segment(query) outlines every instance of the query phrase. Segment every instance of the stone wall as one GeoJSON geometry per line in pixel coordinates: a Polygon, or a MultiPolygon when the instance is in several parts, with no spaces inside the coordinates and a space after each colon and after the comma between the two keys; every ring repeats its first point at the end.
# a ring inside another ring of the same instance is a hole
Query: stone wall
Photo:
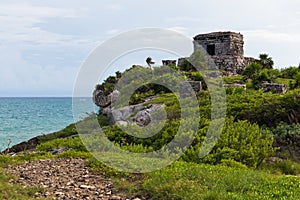
{"type": "Polygon", "coordinates": [[[162,60],[162,62],[163,66],[172,65],[176,65],[176,62],[178,61],[174,60],[162,60]]]}
{"type": "Polygon", "coordinates": [[[247,66],[252,62],[256,61],[256,59],[250,57],[236,56],[212,56],[212,58],[214,61],[219,70],[223,70],[229,74],[227,75],[233,75],[242,73],[247,66]]]}
{"type": "Polygon", "coordinates": [[[207,51],[209,55],[214,56],[228,55],[233,56],[242,56],[244,55],[243,46],[244,44],[243,39],[243,35],[239,33],[229,32],[213,32],[215,33],[201,34],[200,34],[194,37],[194,50],[200,50],[203,48],[207,51]]]}
{"type": "Polygon", "coordinates": [[[288,92],[287,91],[287,86],[285,84],[271,83],[264,83],[263,82],[262,87],[265,93],[266,92],[274,92],[279,94],[284,93],[288,92]]]}
{"type": "MultiPolygon", "coordinates": [[[[243,35],[239,33],[229,32],[213,32],[215,33],[200,34],[194,37],[194,51],[201,50],[205,50],[211,57],[215,63],[219,70],[224,70],[227,75],[232,75],[239,74],[244,71],[247,65],[257,60],[250,57],[244,57],[244,52],[243,47],[244,43],[243,39],[243,35]]],[[[181,59],[178,63],[178,65],[183,62],[181,59]]]]}

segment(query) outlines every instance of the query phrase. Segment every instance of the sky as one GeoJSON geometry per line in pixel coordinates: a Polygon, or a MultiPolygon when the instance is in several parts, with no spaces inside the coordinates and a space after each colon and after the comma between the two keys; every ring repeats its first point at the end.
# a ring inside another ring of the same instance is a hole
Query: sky
{"type": "MultiPolygon", "coordinates": [[[[100,0],[87,0],[83,1],[73,0],[53,0],[49,1],[31,0],[24,1],[20,0],[1,0],[0,5],[0,97],[31,96],[72,96],[75,81],[81,67],[91,53],[97,46],[121,33],[135,29],[151,27],[162,28],[173,30],[191,38],[197,34],[218,31],[235,31],[243,34],[245,43],[244,48],[245,56],[257,57],[261,53],[267,53],[273,58],[276,68],[285,68],[291,66],[298,66],[300,61],[300,0],[254,0],[250,1],[230,0],[225,1],[217,0],[204,1],[200,0],[181,1],[177,0],[166,0],[162,1],[152,0],[100,0]]],[[[123,69],[130,67],[128,60],[144,66],[144,57],[129,56],[127,60],[123,58],[118,64],[123,69]]],[[[162,54],[166,59],[172,56],[162,54]]]]}

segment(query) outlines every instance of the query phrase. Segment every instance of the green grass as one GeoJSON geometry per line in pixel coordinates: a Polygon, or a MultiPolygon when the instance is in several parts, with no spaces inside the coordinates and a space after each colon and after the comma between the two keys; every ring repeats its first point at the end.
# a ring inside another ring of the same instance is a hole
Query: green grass
{"type": "Polygon", "coordinates": [[[34,194],[43,190],[44,189],[39,188],[29,187],[24,187],[20,185],[8,183],[10,182],[8,181],[14,178],[12,176],[8,175],[0,168],[0,199],[7,199],[12,200],[10,199],[17,200],[25,200],[35,199],[34,196],[34,194]]]}
{"type": "Polygon", "coordinates": [[[285,85],[289,86],[291,82],[294,83],[295,83],[295,80],[293,79],[281,78],[277,78],[276,81],[277,82],[281,84],[287,84],[285,85]]]}
{"type": "Polygon", "coordinates": [[[10,180],[13,180],[15,177],[6,173],[4,168],[7,168],[11,166],[23,163],[25,161],[32,161],[40,159],[44,159],[54,157],[48,153],[36,153],[32,154],[25,154],[18,156],[12,157],[10,156],[0,155],[0,199],[19,200],[25,200],[35,199],[34,197],[35,193],[45,190],[43,188],[31,187],[26,187],[16,184],[10,183],[10,180]]]}
{"type": "MultiPolygon", "coordinates": [[[[32,161],[40,159],[56,158],[82,158],[87,159],[85,165],[112,179],[114,186],[120,191],[124,192],[128,196],[135,197],[140,195],[145,196],[149,196],[153,199],[242,199],[300,199],[300,177],[286,176],[282,174],[299,174],[300,168],[299,163],[287,161],[275,164],[264,165],[258,170],[249,169],[244,165],[230,158],[221,160],[221,165],[210,165],[182,162],[177,162],[163,169],[144,174],[130,173],[125,173],[116,169],[127,169],[135,171],[142,171],[146,167],[156,169],[169,162],[163,158],[134,157],[118,153],[106,152],[101,152],[100,159],[95,159],[92,154],[88,152],[82,141],[83,137],[74,137],[77,133],[74,124],[72,124],[61,131],[45,136],[40,139],[41,144],[37,146],[37,153],[31,154],[24,153],[14,157],[0,155],[0,199],[30,199],[41,188],[24,188],[18,185],[8,183],[12,177],[4,173],[4,169],[12,165],[16,165],[26,161],[32,161]],[[69,149],[58,156],[54,156],[49,152],[57,148],[64,148],[69,149]],[[101,160],[115,168],[110,167],[98,160],[101,160]]],[[[274,110],[261,108],[262,103],[269,102],[277,106],[277,100],[281,100],[279,95],[273,94],[264,94],[260,91],[248,90],[242,94],[237,94],[227,95],[228,103],[228,116],[236,116],[240,115],[243,117],[253,113],[255,118],[252,123],[258,118],[267,119],[274,114],[274,110]],[[245,110],[249,109],[247,115],[242,115],[245,110]],[[260,108],[262,112],[256,112],[260,108]],[[262,102],[260,105],[256,102],[262,102]]],[[[158,94],[156,98],[144,104],[165,104],[170,123],[179,118],[181,113],[179,102],[174,94],[158,94]]],[[[137,145],[132,141],[119,144],[123,150],[134,152],[147,152],[153,149],[155,141],[151,142],[149,146],[137,145]]],[[[205,91],[197,93],[202,117],[202,115],[209,119],[210,106],[209,103],[209,93],[205,91]]],[[[127,136],[118,132],[112,127],[107,127],[106,132],[111,131],[114,141],[119,137],[121,142],[127,136]]],[[[94,129],[90,130],[90,125],[95,125],[91,120],[85,119],[81,123],[87,123],[82,129],[88,133],[93,133],[94,129]]],[[[240,75],[236,77],[229,77],[223,82],[232,83],[241,79],[240,75]]],[[[91,145],[95,143],[96,147],[101,149],[105,147],[91,136],[91,145]]],[[[172,134],[171,128],[166,130],[165,139],[172,134]]],[[[106,119],[98,118],[103,124],[107,124],[106,119]]],[[[284,109],[281,113],[287,113],[284,109]]],[[[248,151],[251,148],[243,148],[248,151]]],[[[233,136],[232,132],[228,135],[233,136]]],[[[294,98],[290,100],[295,102],[294,98]]]]}
{"type": "MultiPolygon", "coordinates": [[[[68,157],[77,158],[87,158],[86,165],[96,171],[111,178],[117,190],[131,197],[140,196],[149,196],[153,199],[242,199],[298,199],[300,194],[300,178],[296,177],[280,175],[275,175],[259,170],[248,169],[231,162],[227,162],[217,166],[183,162],[177,162],[166,168],[146,174],[126,173],[119,171],[104,164],[95,158],[88,152],[82,150],[82,145],[79,138],[69,138],[65,139],[55,139],[39,145],[38,149],[42,151],[32,154],[25,154],[13,157],[0,155],[0,199],[32,199],[35,193],[41,190],[40,188],[27,188],[14,184],[7,184],[12,177],[5,174],[3,169],[12,165],[20,164],[25,161],[32,161],[40,159],[68,157]],[[54,156],[47,152],[52,149],[59,147],[73,148],[57,156],[54,156]],[[234,168],[227,166],[236,166],[234,168]]],[[[143,158],[145,162],[136,157],[137,162],[133,158],[128,159],[117,153],[104,153],[101,158],[106,162],[117,162],[121,169],[123,166],[136,169],[138,164],[146,163],[147,158],[143,158]]],[[[160,161],[157,159],[152,159],[152,165],[157,165],[160,161]]]]}
{"type": "Polygon", "coordinates": [[[87,151],[85,147],[82,142],[80,137],[77,137],[73,138],[59,138],[55,139],[45,142],[42,143],[37,146],[37,150],[42,151],[50,151],[60,147],[63,147],[69,149],[73,149],[77,151],[81,151],[85,152],[87,151]]]}
{"type": "Polygon", "coordinates": [[[300,195],[300,178],[271,175],[263,172],[246,169],[240,169],[223,166],[217,166],[179,162],[178,162],[165,169],[148,174],[143,184],[144,191],[150,194],[153,199],[238,199],[299,199],[300,195]]]}
{"type": "Polygon", "coordinates": [[[241,75],[237,75],[235,76],[226,76],[222,77],[223,82],[226,84],[241,83],[243,82],[243,76],[241,75]]]}
{"type": "Polygon", "coordinates": [[[268,163],[264,162],[259,168],[260,169],[266,171],[270,173],[277,174],[293,175],[297,175],[300,176],[300,163],[290,160],[283,160],[281,161],[274,162],[272,163],[268,163]]]}
{"type": "Polygon", "coordinates": [[[17,165],[22,163],[26,161],[35,161],[41,159],[46,159],[53,158],[53,155],[47,152],[36,152],[38,153],[26,154],[28,153],[21,154],[17,156],[11,157],[13,156],[1,155],[0,156],[0,169],[2,168],[6,168],[13,165],[17,165]]]}

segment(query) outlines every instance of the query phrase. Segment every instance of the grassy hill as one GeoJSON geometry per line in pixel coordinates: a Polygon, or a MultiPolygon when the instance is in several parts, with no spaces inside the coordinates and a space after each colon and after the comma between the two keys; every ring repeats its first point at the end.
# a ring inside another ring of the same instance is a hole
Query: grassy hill
{"type": "MultiPolygon", "coordinates": [[[[280,71],[271,69],[263,72],[265,76],[261,78],[262,74],[249,78],[243,75],[222,78],[224,83],[234,83],[247,84],[247,91],[240,88],[231,88],[225,89],[226,105],[221,102],[216,106],[226,106],[226,118],[222,133],[208,155],[202,158],[198,156],[200,150],[205,140],[209,126],[219,121],[211,120],[211,92],[206,90],[207,86],[203,85],[204,90],[196,93],[200,114],[199,119],[181,118],[182,111],[177,96],[165,87],[145,82],[146,78],[130,77],[128,84],[142,85],[131,95],[129,103],[133,105],[138,104],[164,104],[167,115],[167,119],[162,129],[152,137],[146,138],[138,138],[128,134],[120,127],[110,123],[107,117],[100,112],[78,122],[89,130],[90,135],[78,137],[74,124],[59,132],[39,138],[34,151],[30,153],[22,152],[15,156],[0,155],[0,199],[24,199],[33,198],[33,194],[42,189],[38,188],[25,189],[18,185],[6,183],[12,177],[4,172],[8,167],[27,161],[31,161],[48,158],[52,159],[63,158],[86,158],[86,166],[90,168],[105,174],[115,182],[115,187],[131,197],[146,196],[152,199],[298,199],[300,195],[300,158],[299,154],[300,142],[300,91],[297,74],[300,74],[300,69],[291,68],[280,71]],[[152,163],[151,167],[158,167],[169,159],[181,155],[176,161],[165,168],[142,174],[124,172],[108,167],[94,157],[96,152],[91,153],[90,149],[97,149],[101,154],[101,161],[110,162],[111,166],[125,166],[131,169],[142,169],[144,163],[152,163]],[[161,149],[163,153],[161,157],[134,157],[123,154],[119,151],[110,152],[109,146],[99,134],[96,127],[91,126],[96,118],[109,141],[120,149],[135,153],[146,153],[161,149]],[[176,153],[165,150],[165,146],[176,137],[180,126],[184,134],[176,141],[180,143],[190,139],[189,131],[191,120],[197,120],[198,126],[192,142],[188,149],[176,149],[176,153]],[[286,94],[266,93],[259,87],[258,80],[262,82],[269,80],[268,74],[272,76],[272,82],[288,83],[289,90],[286,94]],[[148,102],[143,101],[150,96],[156,96],[148,102]],[[56,155],[57,150],[63,150],[60,154],[56,155]]],[[[108,95],[113,89],[122,76],[118,74],[110,77],[97,87],[103,89],[108,95]]],[[[151,73],[162,74],[165,84],[173,83],[175,75],[163,67],[155,67],[151,73]]],[[[176,71],[182,73],[185,80],[204,81],[203,75],[195,71],[186,71],[182,72],[175,66],[171,67],[176,71]]],[[[126,128],[133,133],[138,131],[138,127],[133,125],[126,128]]],[[[138,68],[146,77],[150,69],[138,68]]],[[[221,84],[217,78],[213,84],[221,84]]],[[[188,98],[183,102],[188,104],[188,98]]]]}

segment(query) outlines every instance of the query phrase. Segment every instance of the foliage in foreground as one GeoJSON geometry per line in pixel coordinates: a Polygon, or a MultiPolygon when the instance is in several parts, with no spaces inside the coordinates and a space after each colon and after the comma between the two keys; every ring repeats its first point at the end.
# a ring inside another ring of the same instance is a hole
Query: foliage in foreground
{"type": "Polygon", "coordinates": [[[267,131],[262,129],[256,124],[252,124],[247,121],[240,121],[234,122],[232,118],[227,119],[221,135],[212,149],[209,155],[199,160],[198,156],[200,149],[203,140],[206,135],[207,130],[203,129],[199,131],[199,133],[196,137],[194,144],[187,152],[182,158],[187,161],[202,162],[212,164],[219,164],[223,162],[223,160],[230,160],[255,168],[259,166],[263,161],[274,153],[274,150],[272,146],[273,142],[273,136],[267,131]]]}
{"type": "Polygon", "coordinates": [[[297,199],[299,198],[300,192],[299,186],[300,184],[300,179],[295,177],[279,177],[261,172],[257,171],[233,168],[221,166],[215,166],[190,163],[178,162],[165,169],[148,174],[147,179],[143,182],[143,187],[146,192],[151,194],[153,199],[234,199],[297,199]]]}

